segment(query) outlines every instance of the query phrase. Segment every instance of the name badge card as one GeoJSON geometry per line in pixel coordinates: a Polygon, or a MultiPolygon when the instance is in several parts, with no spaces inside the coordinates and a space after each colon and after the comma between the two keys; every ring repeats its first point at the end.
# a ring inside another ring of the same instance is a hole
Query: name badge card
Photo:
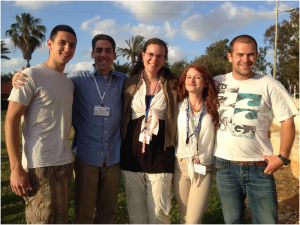
{"type": "Polygon", "coordinates": [[[95,106],[94,109],[94,116],[109,116],[110,110],[110,108],[108,107],[95,106]]]}
{"type": "Polygon", "coordinates": [[[150,136],[146,135],[142,133],[140,133],[139,137],[139,141],[143,143],[144,137],[146,137],[146,142],[144,143],[149,144],[150,142],[150,136]]]}
{"type": "Polygon", "coordinates": [[[194,166],[195,172],[203,175],[206,175],[206,166],[205,166],[198,164],[194,164],[194,166]]]}

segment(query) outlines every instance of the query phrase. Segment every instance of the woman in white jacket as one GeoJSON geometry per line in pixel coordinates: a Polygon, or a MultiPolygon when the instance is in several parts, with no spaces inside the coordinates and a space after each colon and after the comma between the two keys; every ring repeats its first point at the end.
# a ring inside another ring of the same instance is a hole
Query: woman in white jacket
{"type": "Polygon", "coordinates": [[[214,146],[214,135],[218,125],[218,114],[217,110],[219,105],[216,87],[212,76],[207,69],[200,65],[195,64],[186,68],[181,77],[178,84],[178,95],[179,99],[178,108],[178,115],[177,142],[175,148],[175,152],[176,158],[173,179],[173,187],[179,208],[181,224],[197,224],[202,223],[202,219],[207,206],[212,187],[213,177],[213,166],[214,158],[213,154],[214,146]]]}

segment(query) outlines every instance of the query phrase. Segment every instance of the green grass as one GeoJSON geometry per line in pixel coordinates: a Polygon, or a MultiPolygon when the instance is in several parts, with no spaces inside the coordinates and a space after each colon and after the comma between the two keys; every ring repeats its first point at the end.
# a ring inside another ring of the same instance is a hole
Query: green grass
{"type": "MultiPolygon", "coordinates": [[[[6,110],[1,110],[1,223],[8,224],[26,224],[25,215],[25,204],[23,198],[16,195],[11,190],[10,185],[10,169],[8,156],[5,142],[4,129],[4,123],[6,112],[6,110]]],[[[208,224],[217,224],[224,223],[222,214],[222,210],[221,205],[219,201],[216,187],[215,178],[212,191],[206,211],[202,222],[208,224]]],[[[126,199],[125,189],[123,180],[121,175],[120,184],[118,198],[118,214],[116,219],[114,223],[121,224],[125,224],[129,223],[129,220],[127,212],[126,199]]],[[[172,206],[170,214],[170,219],[172,224],[179,224],[180,222],[178,207],[175,197],[174,192],[172,187],[172,192],[174,196],[172,200],[172,206]]],[[[70,205],[68,222],[71,224],[73,223],[74,189],[74,181],[73,179],[72,195],[70,205]]],[[[74,134],[73,129],[70,134],[69,141],[70,145],[74,134]]]]}

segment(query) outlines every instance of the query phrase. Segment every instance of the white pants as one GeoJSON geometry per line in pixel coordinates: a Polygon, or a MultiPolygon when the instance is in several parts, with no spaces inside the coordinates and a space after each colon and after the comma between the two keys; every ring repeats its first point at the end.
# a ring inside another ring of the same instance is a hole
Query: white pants
{"type": "Polygon", "coordinates": [[[190,177],[189,177],[187,165],[187,158],[176,158],[175,161],[174,173],[173,182],[173,187],[178,206],[179,207],[180,221],[181,224],[202,224],[202,219],[204,214],[208,203],[212,188],[213,178],[213,165],[206,165],[206,175],[201,175],[195,172],[194,176],[193,185],[191,185],[190,177]]]}
{"type": "Polygon", "coordinates": [[[172,178],[173,174],[169,173],[165,173],[151,174],[147,173],[126,171],[122,170],[123,177],[127,199],[127,207],[129,216],[129,220],[131,224],[170,224],[170,218],[169,214],[171,207],[171,198],[173,197],[171,193],[171,188],[172,178]]]}

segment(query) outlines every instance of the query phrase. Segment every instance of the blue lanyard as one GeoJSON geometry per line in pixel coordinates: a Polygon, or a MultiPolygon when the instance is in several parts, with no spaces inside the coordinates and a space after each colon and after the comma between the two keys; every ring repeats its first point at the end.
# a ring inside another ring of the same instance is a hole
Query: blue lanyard
{"type": "MultiPolygon", "coordinates": [[[[145,121],[145,126],[147,124],[149,109],[150,111],[150,105],[156,89],[159,81],[159,77],[155,88],[153,92],[153,94],[152,94],[147,107],[146,106],[145,121]]],[[[145,97],[145,104],[146,102],[146,95],[145,97]]]]}
{"type": "Polygon", "coordinates": [[[201,113],[199,119],[198,124],[193,133],[189,136],[189,115],[188,110],[189,112],[189,98],[187,98],[186,106],[187,118],[187,135],[185,147],[186,145],[186,148],[189,142],[189,138],[193,136],[197,131],[198,130],[201,128],[201,122],[202,116],[205,108],[204,99],[203,101],[201,113]]]}

